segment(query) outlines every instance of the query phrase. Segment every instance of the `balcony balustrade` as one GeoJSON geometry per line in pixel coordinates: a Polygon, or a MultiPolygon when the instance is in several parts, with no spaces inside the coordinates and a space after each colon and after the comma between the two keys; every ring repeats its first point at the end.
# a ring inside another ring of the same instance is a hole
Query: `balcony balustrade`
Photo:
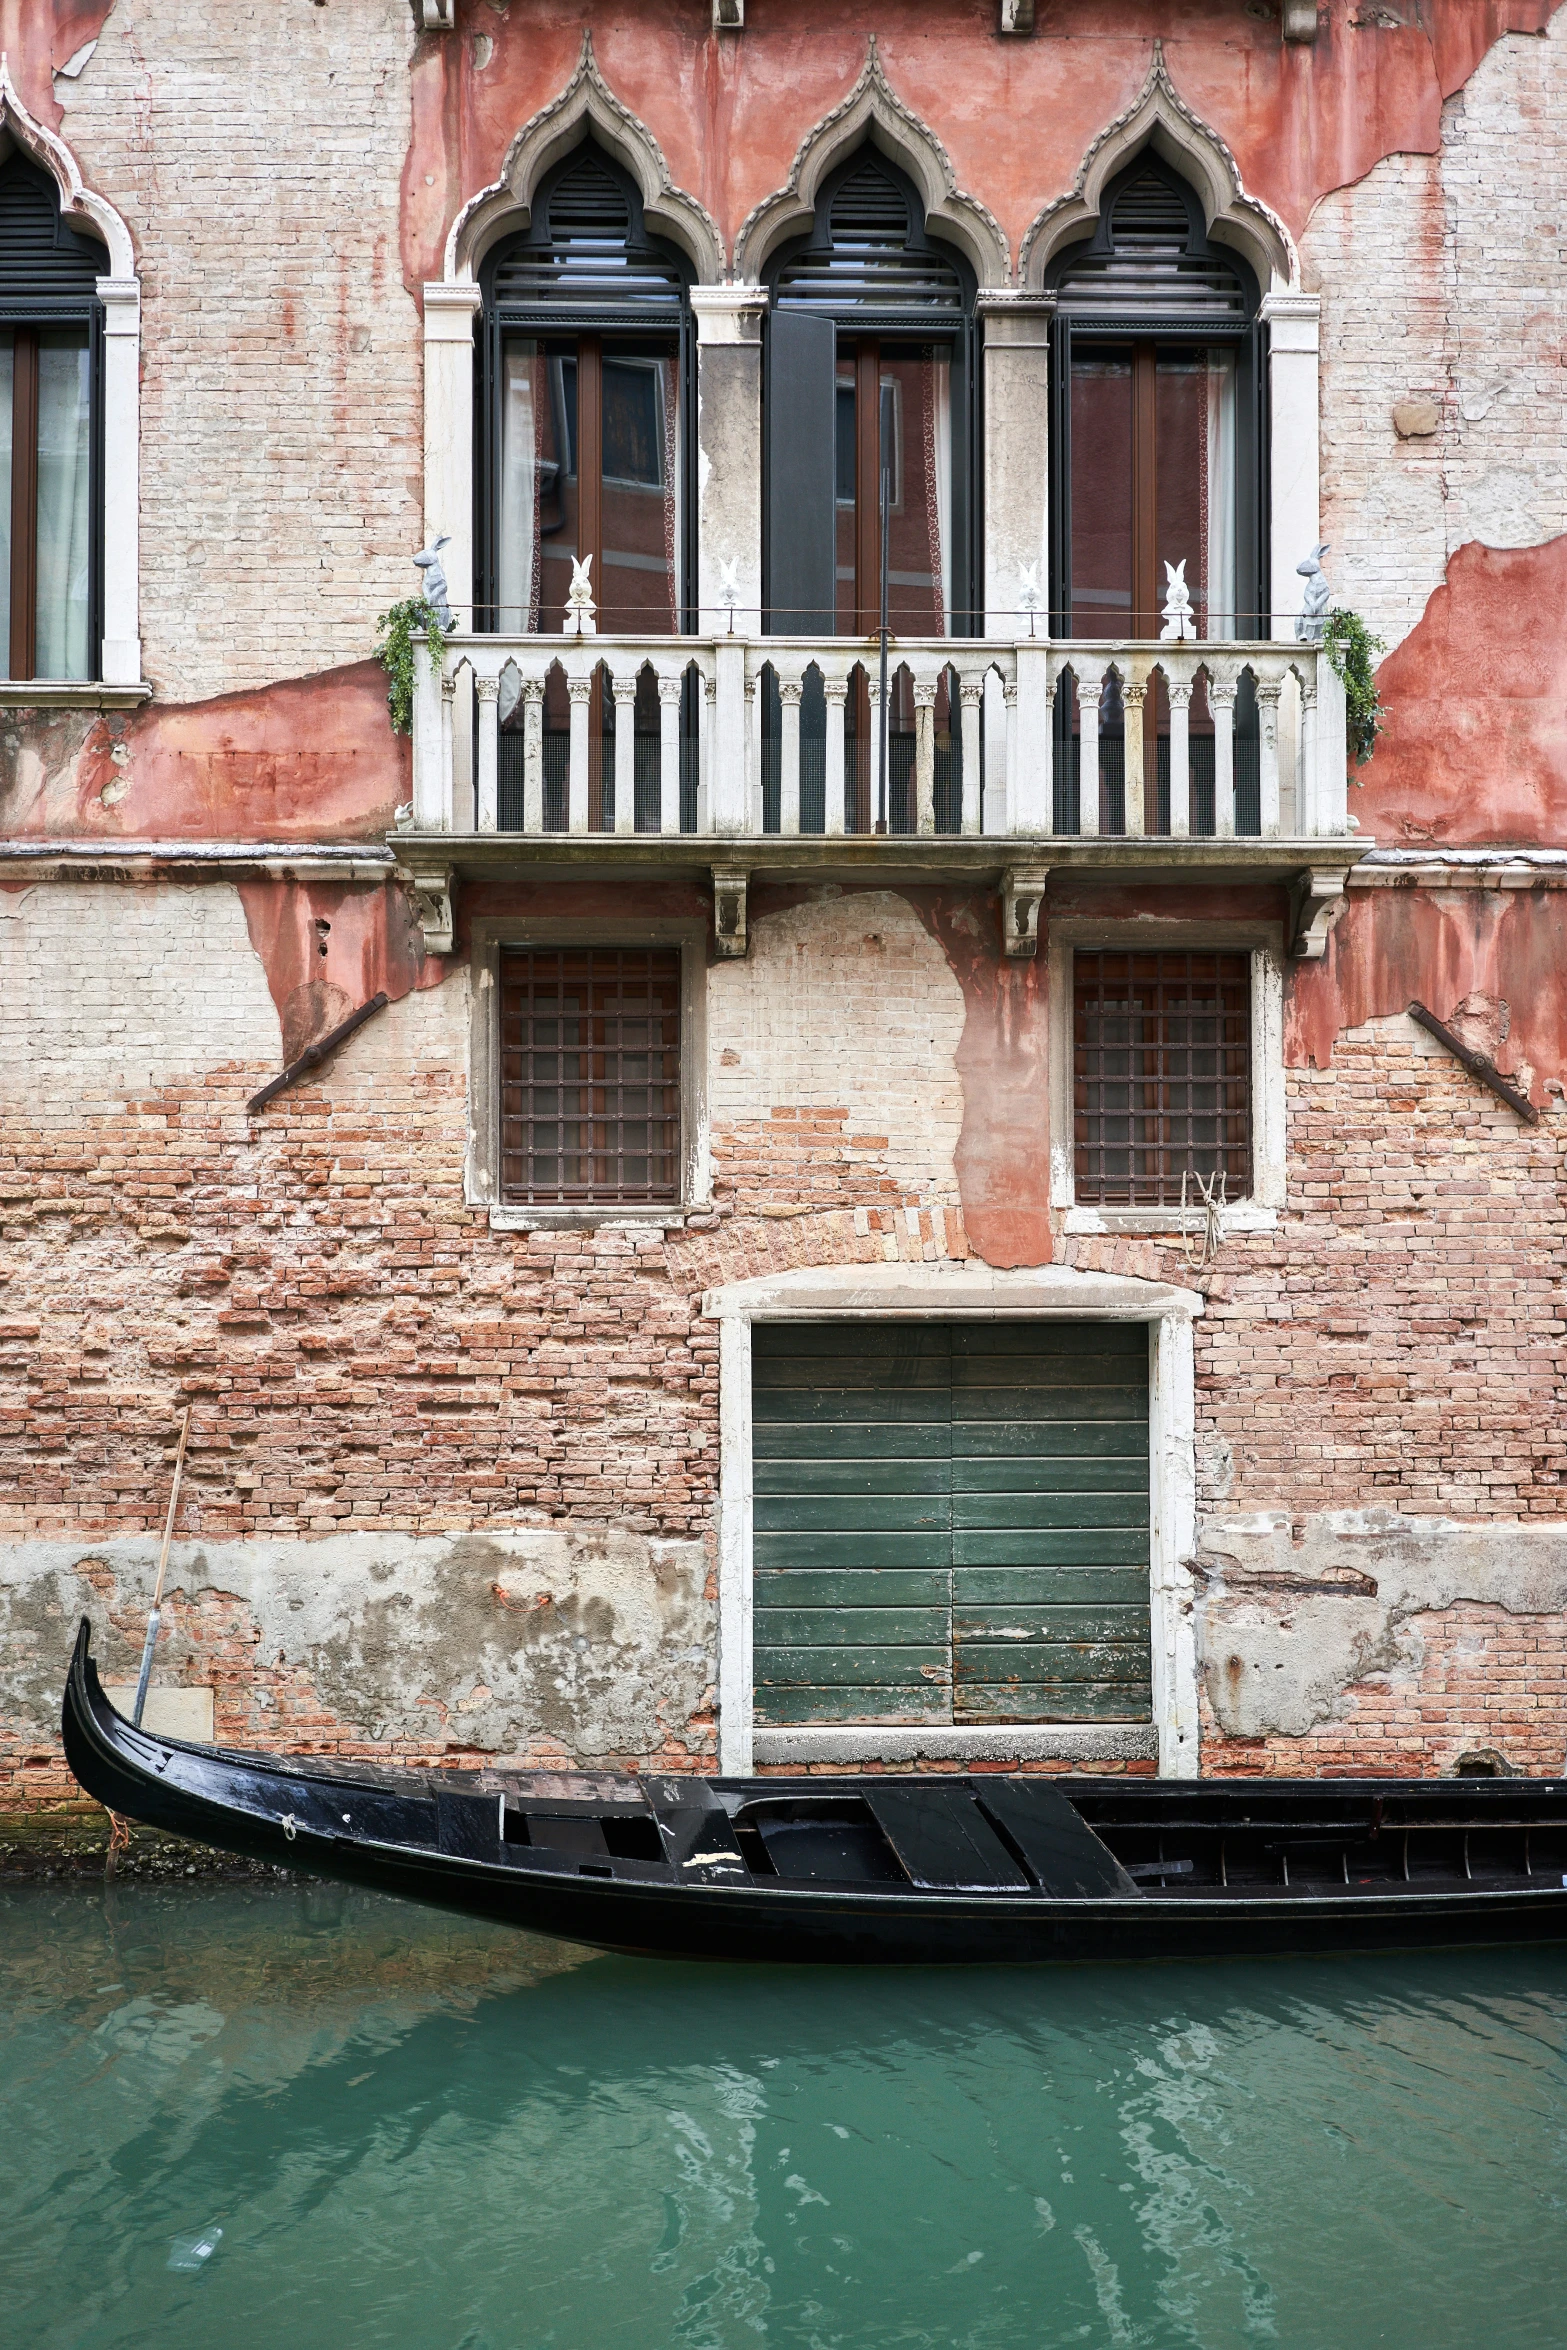
{"type": "Polygon", "coordinates": [[[1042,640],[894,639],[890,648],[887,775],[883,787],[877,644],[872,639],[511,637],[460,634],[446,640],[439,676],[421,647],[415,705],[413,827],[421,833],[521,836],[685,836],[720,842],[881,834],[907,839],[1348,840],[1343,687],[1317,645],[1046,642],[1042,640]]]}

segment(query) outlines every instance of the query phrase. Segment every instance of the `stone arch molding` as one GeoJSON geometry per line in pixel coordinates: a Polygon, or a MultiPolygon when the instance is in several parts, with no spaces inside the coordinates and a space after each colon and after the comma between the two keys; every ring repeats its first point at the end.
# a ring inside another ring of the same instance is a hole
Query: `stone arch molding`
{"type": "Polygon", "coordinates": [[[1263,294],[1299,289],[1299,258],[1287,228],[1270,208],[1246,192],[1235,157],[1225,142],[1181,98],[1167,73],[1162,42],[1156,41],[1149,75],[1133,103],[1100,133],[1088,150],[1072,190],[1038,214],[1025,235],[1019,257],[1019,282],[1038,289],[1048,265],[1062,247],[1090,235],[1098,221],[1106,185],[1138,153],[1150,145],[1195,187],[1202,202],[1210,238],[1239,252],[1253,268],[1263,294]]]}
{"type": "Polygon", "coordinates": [[[537,186],[549,169],[591,132],[636,181],[649,227],[673,240],[690,259],[700,282],[714,282],[723,275],[723,244],[717,225],[699,201],[675,185],[663,152],[651,130],[612,93],[597,66],[590,30],[585,30],[578,65],[562,93],[523,126],[511,143],[499,178],[469,201],[452,224],[444,257],[444,278],[448,284],[471,284],[485,253],[500,235],[528,227],[537,186]]]}
{"type": "Polygon", "coordinates": [[[903,101],[887,81],[872,34],[864,68],[847,97],[811,129],[799,146],[785,186],[757,204],[740,228],[735,247],[735,273],[741,279],[756,283],[781,245],[810,228],[820,188],[829,171],[867,138],[912,178],[924,205],[927,222],[959,247],[974,270],[980,289],[1005,287],[1011,282],[1010,249],[999,223],[983,204],[959,189],[950,156],[930,128],[903,101]]]}
{"type": "Polygon", "coordinates": [[[99,650],[101,682],[112,687],[141,685],[141,648],[139,636],[139,477],[140,294],[132,235],[122,215],[103,197],[86,186],[76,159],[63,139],[32,116],[17,91],[6,54],[0,52],[0,127],[28,157],[49,172],[59,190],[62,216],[94,237],[108,249],[109,274],[96,280],[104,315],[103,406],[103,636],[99,650]]]}

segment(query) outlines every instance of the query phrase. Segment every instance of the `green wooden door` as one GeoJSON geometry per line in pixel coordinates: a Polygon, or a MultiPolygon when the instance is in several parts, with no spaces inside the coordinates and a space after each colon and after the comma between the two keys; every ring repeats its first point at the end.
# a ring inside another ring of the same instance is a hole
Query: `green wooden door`
{"type": "Polygon", "coordinates": [[[756,1719],[763,1723],[1145,1720],[1150,1717],[1147,1331],[1140,1324],[759,1324],[754,1330],[754,1667],[756,1719]]]}

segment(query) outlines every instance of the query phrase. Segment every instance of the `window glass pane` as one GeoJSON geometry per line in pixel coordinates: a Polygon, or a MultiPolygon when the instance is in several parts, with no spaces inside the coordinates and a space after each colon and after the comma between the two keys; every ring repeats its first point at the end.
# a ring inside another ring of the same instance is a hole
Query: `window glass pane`
{"type": "Polygon", "coordinates": [[[1251,1188],[1249,959],[1243,954],[1078,952],[1074,957],[1074,1070],[1077,1199],[1105,1205],[1202,1204],[1204,1186],[1233,1203],[1251,1188]]]}
{"type": "Polygon", "coordinates": [[[669,1201],[679,1197],[679,1082],[680,960],[678,950],[592,950],[505,949],[501,959],[501,1196],[516,1203],[669,1201]]]}
{"type": "Polygon", "coordinates": [[[11,329],[0,334],[0,676],[9,676],[10,628],[12,427],[15,356],[15,335],[11,329]]]}
{"type": "Polygon", "coordinates": [[[1236,634],[1234,607],[1234,354],[1221,350],[1159,354],[1156,371],[1155,526],[1156,570],[1155,593],[1162,608],[1167,588],[1165,567],[1183,563],[1200,638],[1231,638],[1236,634]]]}
{"type": "Polygon", "coordinates": [[[893,438],[889,540],[889,616],[891,628],[906,635],[948,634],[950,609],[951,407],[949,354],[929,349],[890,353],[884,345],[881,364],[882,420],[891,424],[893,438]]]}
{"type": "MultiPolygon", "coordinates": [[[[535,347],[543,355],[537,364],[535,397],[539,448],[539,578],[535,626],[556,634],[563,628],[573,563],[578,553],[578,486],[576,457],[578,375],[575,342],[535,347]]],[[[603,595],[597,561],[590,577],[595,599],[603,595]]]]}
{"type": "Polygon", "coordinates": [[[1133,597],[1133,428],[1131,355],[1073,355],[1071,371],[1071,634],[1084,639],[1125,637],[1129,630],[1133,597]]]}
{"type": "Polygon", "coordinates": [[[87,335],[85,329],[39,333],[38,517],[36,674],[44,678],[86,678],[90,673],[89,612],[90,540],[90,385],[87,335]]]}
{"type": "Polygon", "coordinates": [[[676,355],[618,355],[606,349],[602,363],[602,563],[594,567],[600,629],[632,634],[673,633],[678,628],[680,599],[678,528],[679,369],[676,355]]]}

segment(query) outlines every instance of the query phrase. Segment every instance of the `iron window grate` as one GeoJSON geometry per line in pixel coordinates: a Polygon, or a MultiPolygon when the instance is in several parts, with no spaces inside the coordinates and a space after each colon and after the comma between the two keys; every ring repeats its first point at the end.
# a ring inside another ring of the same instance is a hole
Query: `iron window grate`
{"type": "Polygon", "coordinates": [[[1130,1206],[1179,1204],[1199,1204],[1202,1186],[1223,1177],[1223,1195],[1233,1202],[1252,1188],[1250,961],[1246,954],[1077,952],[1074,956],[1074,1078],[1076,1197],[1083,1203],[1130,1206]]]}
{"type": "Polygon", "coordinates": [[[508,1205],[602,1205],[674,1202],[680,1195],[680,954],[678,949],[504,948],[500,960],[500,1193],[508,1205]]]}

